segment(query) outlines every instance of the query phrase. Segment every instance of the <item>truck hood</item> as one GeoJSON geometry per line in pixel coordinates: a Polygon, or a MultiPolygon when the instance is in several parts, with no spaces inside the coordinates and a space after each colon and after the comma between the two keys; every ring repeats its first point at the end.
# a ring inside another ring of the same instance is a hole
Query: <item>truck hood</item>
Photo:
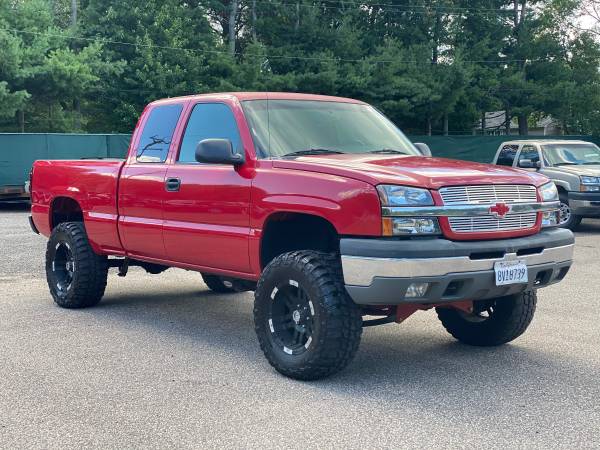
{"type": "Polygon", "coordinates": [[[501,166],[441,158],[414,156],[391,156],[354,154],[336,154],[332,155],[304,156],[291,159],[273,160],[273,166],[280,168],[317,172],[357,179],[375,185],[384,183],[389,184],[397,184],[438,189],[444,186],[476,184],[528,184],[539,186],[549,181],[547,177],[534,172],[530,172],[501,166]]]}
{"type": "Polygon", "coordinates": [[[561,166],[547,167],[554,172],[562,172],[576,175],[591,176],[600,176],[600,165],[597,164],[593,165],[577,165],[561,166]]]}

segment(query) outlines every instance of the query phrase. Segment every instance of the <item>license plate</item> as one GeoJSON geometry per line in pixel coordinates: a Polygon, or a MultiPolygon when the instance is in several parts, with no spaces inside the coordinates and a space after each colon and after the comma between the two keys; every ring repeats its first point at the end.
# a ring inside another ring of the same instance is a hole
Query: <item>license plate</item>
{"type": "Polygon", "coordinates": [[[521,260],[515,260],[517,261],[501,262],[496,262],[494,265],[496,286],[524,283],[528,283],[528,272],[526,264],[521,260]]]}

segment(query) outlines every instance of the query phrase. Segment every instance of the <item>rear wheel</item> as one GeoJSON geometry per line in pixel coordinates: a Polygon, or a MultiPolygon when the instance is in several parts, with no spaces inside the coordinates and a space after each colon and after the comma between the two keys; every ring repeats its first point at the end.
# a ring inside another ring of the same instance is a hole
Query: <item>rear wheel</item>
{"type": "Polygon", "coordinates": [[[46,272],[49,289],[55,303],[64,308],[80,308],[92,306],[98,303],[104,294],[107,280],[108,270],[107,257],[95,254],[90,245],[82,222],[64,222],[54,228],[47,245],[46,258],[46,272]]]}
{"type": "Polygon", "coordinates": [[[567,193],[561,193],[559,197],[560,197],[560,213],[559,226],[565,228],[573,230],[581,223],[583,217],[573,214],[569,204],[568,197],[567,193]]]}
{"type": "Polygon", "coordinates": [[[312,380],[326,377],[343,369],[352,360],[359,346],[362,330],[362,318],[360,310],[348,296],[343,284],[339,259],[334,255],[313,251],[296,251],[283,254],[272,260],[264,270],[256,290],[254,312],[255,328],[261,348],[269,362],[277,371],[289,377],[304,380],[312,380]]]}
{"type": "Polygon", "coordinates": [[[447,331],[456,339],[466,344],[478,346],[495,346],[504,344],[513,340],[523,334],[531,322],[536,308],[537,298],[535,291],[530,290],[516,295],[494,299],[477,301],[473,302],[473,312],[469,313],[450,307],[436,307],[438,317],[447,331]]]}

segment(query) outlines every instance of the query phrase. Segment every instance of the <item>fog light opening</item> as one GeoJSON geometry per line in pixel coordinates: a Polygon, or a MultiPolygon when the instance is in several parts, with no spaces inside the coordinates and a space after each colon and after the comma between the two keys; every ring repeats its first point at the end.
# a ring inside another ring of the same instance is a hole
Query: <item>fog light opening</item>
{"type": "Polygon", "coordinates": [[[411,283],[408,287],[406,291],[405,298],[417,298],[424,297],[426,293],[430,283],[411,283]]]}

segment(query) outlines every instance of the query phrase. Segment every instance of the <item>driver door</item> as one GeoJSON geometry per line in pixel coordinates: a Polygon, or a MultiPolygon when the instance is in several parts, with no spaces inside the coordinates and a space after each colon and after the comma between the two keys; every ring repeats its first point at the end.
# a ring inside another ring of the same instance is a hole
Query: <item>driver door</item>
{"type": "Polygon", "coordinates": [[[541,167],[541,161],[539,149],[538,150],[537,145],[531,144],[524,144],[519,153],[516,165],[516,167],[523,169],[521,170],[536,171],[541,167]],[[526,163],[523,161],[531,161],[534,165],[537,164],[540,166],[536,167],[526,167],[526,163]]]}
{"type": "Polygon", "coordinates": [[[163,229],[166,252],[170,260],[191,265],[245,273],[250,273],[249,251],[250,221],[250,178],[244,175],[243,166],[219,164],[198,163],[195,159],[195,149],[199,141],[212,138],[229,139],[237,152],[244,152],[236,120],[230,106],[224,103],[196,103],[191,112],[175,160],[167,169],[163,205],[164,222],[163,229]]]}

